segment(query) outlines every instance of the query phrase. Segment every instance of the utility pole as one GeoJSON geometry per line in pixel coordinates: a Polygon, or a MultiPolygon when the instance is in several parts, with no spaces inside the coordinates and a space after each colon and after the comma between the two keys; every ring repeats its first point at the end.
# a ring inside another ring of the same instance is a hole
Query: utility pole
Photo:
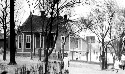
{"type": "MultiPolygon", "coordinates": [[[[32,26],[32,22],[33,20],[32,19],[33,15],[32,17],[31,7],[30,6],[33,5],[33,2],[31,5],[29,4],[28,3],[30,10],[30,20],[31,22],[30,23],[31,27],[30,25],[31,31],[31,49],[30,54],[31,52],[30,57],[31,55],[31,61],[33,58],[33,54],[32,54],[34,46],[33,48],[33,37],[32,26]]],[[[29,2],[30,1],[26,2],[29,3],[29,2]]],[[[33,11],[34,13],[34,10],[33,11]]],[[[34,50],[35,50],[35,49],[34,48],[34,50]]]]}
{"type": "Polygon", "coordinates": [[[15,53],[16,49],[15,36],[15,28],[14,15],[14,0],[10,0],[10,15],[11,13],[10,18],[10,60],[9,65],[13,65],[17,64],[15,60],[15,53]]]}
{"type": "Polygon", "coordinates": [[[4,32],[4,50],[3,59],[5,62],[6,58],[6,28],[7,30],[6,22],[6,18],[5,20],[4,18],[5,22],[3,26],[4,32]]]}
{"type": "Polygon", "coordinates": [[[39,51],[39,60],[41,60],[41,56],[42,48],[44,52],[44,34],[45,36],[44,31],[44,21],[45,15],[45,11],[41,11],[42,24],[42,31],[40,35],[41,40],[40,38],[41,42],[40,40],[41,43],[39,51]],[[42,36],[41,37],[41,35],[42,35],[42,36]],[[43,41],[43,42],[42,43],[42,41],[43,41]]]}
{"type": "Polygon", "coordinates": [[[32,33],[32,12],[30,10],[31,22],[31,61],[33,59],[32,54],[33,49],[32,44],[33,43],[32,38],[33,40],[32,33]]]}

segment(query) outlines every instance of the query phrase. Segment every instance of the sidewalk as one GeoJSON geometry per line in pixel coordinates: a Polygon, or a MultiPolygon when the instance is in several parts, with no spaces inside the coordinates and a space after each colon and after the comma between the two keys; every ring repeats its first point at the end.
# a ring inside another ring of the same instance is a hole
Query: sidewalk
{"type": "Polygon", "coordinates": [[[116,73],[116,71],[111,70],[113,69],[101,70],[101,69],[100,65],[94,64],[90,63],[92,64],[81,62],[70,61],[69,74],[77,74],[75,73],[79,74],[124,74],[125,70],[121,70],[121,68],[118,73],[116,73]]]}
{"type": "MultiPolygon", "coordinates": [[[[101,69],[100,65],[98,64],[93,63],[89,63],[81,61],[72,61],[72,60],[68,63],[70,63],[69,66],[68,70],[69,68],[69,74],[116,74],[116,71],[112,71],[112,69],[102,70],[101,69]]],[[[38,56],[37,58],[33,58],[33,60],[30,60],[30,57],[24,57],[16,56],[16,59],[17,65],[12,66],[14,65],[7,65],[9,62],[9,55],[7,55],[7,60],[5,61],[2,60],[2,55],[0,55],[0,63],[1,61],[0,65],[1,63],[0,67],[2,67],[2,65],[7,67],[5,68],[8,68],[10,73],[7,74],[13,74],[14,70],[14,68],[20,67],[21,65],[25,65],[25,64],[29,66],[39,64],[37,63],[41,63],[42,62],[38,60],[38,56]]],[[[121,70],[121,68],[117,74],[124,74],[125,70],[121,70]]],[[[48,60],[55,61],[59,61],[57,60],[51,59],[53,60],[50,59],[48,60]]]]}
{"type": "MultiPolygon", "coordinates": [[[[88,61],[78,60],[71,60],[69,61],[75,62],[79,62],[91,64],[95,64],[100,65],[102,63],[99,62],[95,62],[93,61],[89,62],[91,61],[86,62],[88,61]]],[[[113,63],[108,63],[108,65],[113,65],[113,63]]]]}

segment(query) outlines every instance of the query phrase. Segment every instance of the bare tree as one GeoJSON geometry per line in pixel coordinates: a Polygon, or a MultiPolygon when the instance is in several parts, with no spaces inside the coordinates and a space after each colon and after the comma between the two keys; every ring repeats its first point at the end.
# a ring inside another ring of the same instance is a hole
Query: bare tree
{"type": "MultiPolygon", "coordinates": [[[[47,1],[42,0],[44,1],[42,2],[39,0],[39,1],[41,8],[39,9],[43,9],[43,11],[47,14],[45,15],[50,15],[50,21],[47,25],[45,30],[42,30],[43,33],[45,33],[45,42],[47,43],[44,44],[45,56],[45,60],[44,58],[45,64],[45,72],[47,73],[48,60],[48,56],[50,56],[50,55],[54,49],[58,36],[58,32],[61,31],[58,29],[62,29],[59,27],[63,27],[61,26],[65,27],[65,30],[67,26],[66,21],[67,23],[67,18],[66,14],[64,19],[62,20],[65,20],[61,22],[62,19],[59,17],[61,10],[62,10],[67,7],[73,6],[76,2],[71,1],[73,2],[69,2],[65,4],[64,5],[65,1],[62,5],[59,6],[59,2],[60,4],[59,0],[47,1]],[[52,49],[48,49],[50,48],[49,44],[51,39],[51,33],[53,29],[53,27],[56,27],[55,35],[55,39],[53,41],[52,49]],[[69,6],[66,4],[70,3],[72,4],[69,4],[69,6]],[[56,24],[55,22],[54,24],[55,20],[57,20],[56,24]],[[60,25],[61,23],[62,25],[63,26],[60,25]]],[[[64,41],[62,45],[63,51],[62,51],[64,54],[64,47],[65,43],[64,41]]],[[[71,34],[69,34],[64,38],[66,38],[71,34]]],[[[64,28],[63,29],[64,31],[64,28]]],[[[66,39],[65,40],[66,42],[66,39]]],[[[63,56],[64,58],[64,55],[63,56]]]]}
{"type": "MultiPolygon", "coordinates": [[[[69,4],[69,6],[65,4],[68,4],[68,3],[64,4],[66,1],[61,5],[59,6],[60,3],[62,3],[58,0],[49,1],[47,0],[40,1],[42,0],[37,0],[40,2],[38,4],[41,11],[45,12],[46,17],[47,16],[50,16],[50,21],[49,19],[50,23],[49,21],[46,26],[44,25],[42,25],[43,29],[42,27],[42,32],[45,33],[44,38],[45,36],[45,40],[46,44],[45,42],[43,50],[44,48],[45,51],[45,59],[44,57],[45,65],[45,74],[47,73],[48,60],[48,56],[50,56],[50,55],[54,49],[58,36],[59,28],[62,26],[59,24],[64,24],[65,29],[66,28],[65,23],[67,22],[67,17],[65,17],[66,20],[62,21],[63,20],[59,17],[60,15],[61,9],[62,11],[64,7],[65,8],[68,6],[68,7],[75,4],[76,3],[72,1],[71,4],[69,4]],[[51,48],[53,49],[48,49],[51,47],[49,46],[51,42],[50,43],[51,38],[51,34],[53,29],[54,26],[55,28],[55,39],[53,39],[53,44],[51,48]],[[44,29],[45,26],[45,31],[44,29]]],[[[65,41],[62,46],[64,47],[62,47],[64,50],[65,41]]],[[[70,35],[66,36],[66,39],[68,36],[70,35]]]]}
{"type": "MultiPolygon", "coordinates": [[[[102,46],[102,70],[107,68],[108,67],[104,64],[108,63],[106,61],[107,58],[106,57],[106,52],[104,51],[107,51],[107,45],[111,44],[110,45],[114,44],[112,42],[117,39],[115,38],[113,32],[114,26],[115,26],[117,25],[113,23],[116,21],[116,17],[114,16],[118,15],[115,13],[118,13],[118,9],[119,10],[117,5],[114,1],[110,0],[111,1],[106,1],[103,3],[96,3],[94,8],[92,8],[92,12],[90,12],[90,14],[86,20],[83,16],[80,21],[80,22],[84,24],[83,26],[84,26],[88,29],[92,31],[97,37],[100,44],[101,42],[102,46]],[[110,39],[107,41],[105,40],[110,39]]],[[[116,48],[114,47],[113,47],[115,52],[116,52],[116,48]]]]}
{"type": "Polygon", "coordinates": [[[6,44],[7,46],[6,40],[7,42],[6,37],[6,32],[9,26],[8,24],[10,23],[9,20],[10,19],[9,14],[10,10],[8,9],[10,9],[9,4],[9,0],[1,0],[0,5],[0,13],[1,11],[0,20],[0,24],[2,24],[4,32],[4,52],[3,59],[5,62],[6,58],[6,46],[7,48],[6,44]]]}
{"type": "MultiPolygon", "coordinates": [[[[76,31],[70,27],[74,25],[74,24],[71,24],[69,26],[69,23],[66,23],[70,21],[70,22],[74,22],[69,20],[68,20],[66,15],[65,14],[65,18],[62,19],[62,17],[60,17],[60,13],[62,12],[64,8],[73,7],[76,3],[80,3],[81,2],[77,2],[77,0],[71,0],[69,1],[65,0],[64,3],[60,4],[62,3],[60,1],[62,0],[51,0],[53,1],[45,0],[36,0],[38,1],[34,2],[35,6],[34,7],[33,6],[34,10],[38,7],[40,11],[45,13],[45,15],[40,17],[44,17],[47,16],[51,18],[49,19],[47,24],[43,25],[42,26],[42,33],[44,33],[45,41],[44,48],[43,48],[45,51],[45,59],[44,57],[45,65],[45,70],[46,74],[47,74],[48,58],[53,51],[57,40],[58,36],[59,29],[62,29],[59,27],[63,27],[62,31],[63,30],[65,29],[63,28],[67,29],[64,31],[66,32],[69,34],[64,38],[66,38],[71,34],[77,34],[75,33],[80,32],[80,30],[82,30],[80,27],[77,28],[81,29],[77,31],[76,31]],[[53,39],[51,37],[51,35],[54,28],[55,32],[55,34],[54,32],[55,38],[53,39]],[[49,49],[50,47],[51,40],[53,40],[52,43],[53,42],[51,49],[49,49]]],[[[63,50],[64,49],[65,41],[62,46],[63,50]]],[[[30,1],[27,0],[27,2],[31,3],[30,2],[30,1]]],[[[75,24],[76,25],[81,25],[79,24],[75,24]]],[[[32,2],[31,4],[33,5],[32,2]]],[[[81,0],[78,0],[79,1],[81,0]]]]}
{"type": "Polygon", "coordinates": [[[124,9],[119,9],[119,12],[117,13],[117,21],[114,22],[117,24],[114,27],[117,30],[115,31],[115,37],[117,42],[114,43],[112,43],[112,46],[116,47],[117,51],[116,51],[116,54],[119,57],[119,60],[120,60],[122,52],[123,54],[124,48],[123,49],[124,45],[123,45],[123,38],[125,33],[125,16],[124,17],[125,13],[124,13],[124,9]],[[113,45],[113,44],[115,44],[115,45],[113,45]],[[116,46],[117,46],[117,47],[116,46]]]}

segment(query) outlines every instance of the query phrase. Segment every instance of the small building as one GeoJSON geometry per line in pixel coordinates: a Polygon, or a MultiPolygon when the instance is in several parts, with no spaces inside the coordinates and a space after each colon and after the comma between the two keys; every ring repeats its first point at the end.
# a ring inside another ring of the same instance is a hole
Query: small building
{"type": "MultiPolygon", "coordinates": [[[[17,39],[17,53],[30,53],[31,51],[31,46],[34,46],[32,47],[33,49],[33,53],[39,54],[38,53],[38,49],[42,48],[44,48],[45,44],[46,44],[45,39],[44,33],[43,30],[44,28],[44,31],[47,26],[47,24],[50,20],[50,18],[46,17],[42,18],[41,16],[33,15],[31,16],[33,17],[29,16],[23,24],[19,28],[20,31],[18,32],[16,37],[17,39]],[[32,37],[31,36],[31,28],[32,30],[32,37]],[[32,39],[32,43],[31,41],[31,37],[32,39]],[[32,28],[31,26],[32,23],[32,28]]],[[[56,42],[55,47],[53,51],[53,53],[57,53],[61,51],[62,51],[62,42],[66,41],[65,42],[64,49],[64,53],[66,53],[66,52],[70,54],[72,54],[68,51],[72,50],[72,49],[81,51],[83,48],[84,50],[84,48],[81,43],[84,43],[84,40],[83,39],[78,37],[74,37],[70,35],[68,35],[68,32],[65,26],[63,26],[64,24],[63,16],[62,18],[60,15],[58,21],[60,22],[59,25],[58,37],[56,42]]],[[[52,41],[51,39],[50,42],[52,43],[54,42],[52,42],[55,37],[55,34],[56,26],[53,26],[51,36],[52,41]]],[[[57,24],[57,18],[55,18],[53,22],[55,22],[52,24],[57,24]]],[[[44,54],[44,50],[42,49],[42,54],[44,54]]],[[[50,46],[51,48],[51,43],[50,46]]]]}
{"type": "Polygon", "coordinates": [[[0,49],[1,47],[4,48],[4,34],[2,33],[0,33],[0,49]]]}
{"type": "MultiPolygon", "coordinates": [[[[0,33],[0,49],[1,47],[4,48],[4,33],[0,33]]],[[[8,50],[8,43],[9,45],[8,40],[8,35],[6,38],[6,47],[8,50]]]]}

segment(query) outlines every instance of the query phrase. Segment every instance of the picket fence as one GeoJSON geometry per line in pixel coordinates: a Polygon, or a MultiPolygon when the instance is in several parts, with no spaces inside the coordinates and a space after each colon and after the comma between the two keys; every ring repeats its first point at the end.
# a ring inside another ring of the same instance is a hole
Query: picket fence
{"type": "MultiPolygon", "coordinates": [[[[45,74],[45,63],[43,62],[41,63],[33,66],[27,67],[29,66],[24,65],[20,67],[15,69],[15,74],[45,74]]],[[[67,71],[63,71],[62,65],[64,65],[60,62],[54,61],[52,62],[48,62],[48,74],[68,74],[70,73],[66,70],[67,71]]]]}

